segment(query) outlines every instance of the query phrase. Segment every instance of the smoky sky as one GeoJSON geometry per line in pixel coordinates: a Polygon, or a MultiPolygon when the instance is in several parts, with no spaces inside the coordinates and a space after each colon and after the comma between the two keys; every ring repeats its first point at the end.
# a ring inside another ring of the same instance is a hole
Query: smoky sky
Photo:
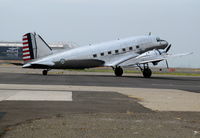
{"type": "Polygon", "coordinates": [[[23,34],[29,32],[37,32],[48,42],[74,42],[81,46],[82,45],[91,44],[133,36],[142,35],[147,35],[150,31],[154,35],[159,36],[172,44],[172,48],[170,49],[170,53],[194,52],[194,54],[185,57],[169,59],[169,65],[172,67],[191,67],[200,68],[200,46],[199,42],[200,38],[200,0],[122,0],[47,0],[0,0],[0,41],[20,41],[23,34]]]}

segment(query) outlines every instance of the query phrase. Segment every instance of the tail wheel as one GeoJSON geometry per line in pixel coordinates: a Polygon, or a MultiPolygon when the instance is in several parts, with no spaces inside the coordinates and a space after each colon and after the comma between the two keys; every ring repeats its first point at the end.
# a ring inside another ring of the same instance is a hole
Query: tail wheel
{"type": "Polygon", "coordinates": [[[143,71],[143,76],[146,78],[150,78],[152,74],[152,73],[151,69],[147,68],[146,67],[143,71]]]}
{"type": "Polygon", "coordinates": [[[116,67],[114,70],[116,76],[120,77],[120,75],[121,77],[123,73],[123,69],[120,67],[116,67]]]}
{"type": "Polygon", "coordinates": [[[48,70],[43,70],[42,74],[45,75],[49,74],[48,73],[48,70]]]}

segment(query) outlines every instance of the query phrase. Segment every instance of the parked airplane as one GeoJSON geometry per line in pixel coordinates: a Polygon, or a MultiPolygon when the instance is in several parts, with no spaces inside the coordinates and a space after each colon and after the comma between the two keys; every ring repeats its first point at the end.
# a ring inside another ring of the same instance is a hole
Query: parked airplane
{"type": "Polygon", "coordinates": [[[84,46],[68,50],[64,50],[60,52],[56,53],[52,51],[48,44],[43,40],[41,36],[35,33],[28,33],[23,36],[23,59],[25,63],[22,68],[32,68],[43,69],[43,75],[47,75],[48,71],[52,69],[79,69],[99,67],[112,67],[116,76],[122,76],[123,72],[122,67],[131,66],[138,66],[141,70],[145,78],[151,78],[152,72],[147,63],[153,63],[153,65],[157,65],[161,61],[165,60],[169,57],[174,56],[181,56],[186,55],[189,53],[173,55],[167,53],[171,47],[166,40],[163,40],[158,37],[152,36],[151,35],[134,37],[118,40],[97,44],[84,46]]]}

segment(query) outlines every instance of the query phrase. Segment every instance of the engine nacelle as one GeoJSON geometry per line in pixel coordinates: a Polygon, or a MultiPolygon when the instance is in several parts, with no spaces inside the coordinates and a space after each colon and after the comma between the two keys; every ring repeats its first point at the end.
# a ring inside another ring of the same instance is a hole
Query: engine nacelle
{"type": "Polygon", "coordinates": [[[158,65],[159,61],[155,61],[157,62],[153,62],[151,63],[155,66],[158,65]]]}
{"type": "Polygon", "coordinates": [[[164,50],[159,50],[153,49],[155,50],[148,51],[138,56],[137,58],[147,58],[148,56],[148,58],[161,55],[163,52],[164,54],[164,50]]]}
{"type": "MultiPolygon", "coordinates": [[[[155,50],[151,50],[144,53],[138,56],[137,59],[140,59],[142,61],[149,61],[157,58],[163,54],[166,54],[166,51],[162,49],[156,50],[158,49],[153,49],[155,50]]],[[[158,60],[156,61],[152,61],[152,64],[155,66],[156,65],[161,61],[163,60],[158,60]]]]}

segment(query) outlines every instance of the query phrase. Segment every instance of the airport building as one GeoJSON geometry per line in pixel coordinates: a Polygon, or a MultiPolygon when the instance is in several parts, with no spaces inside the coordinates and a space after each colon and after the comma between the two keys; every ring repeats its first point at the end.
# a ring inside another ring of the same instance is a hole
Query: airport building
{"type": "MultiPolygon", "coordinates": [[[[0,60],[22,60],[22,42],[0,42],[0,60]]],[[[69,44],[63,43],[53,43],[48,45],[54,50],[60,50],[65,48],[66,49],[73,47],[69,44]]]]}

